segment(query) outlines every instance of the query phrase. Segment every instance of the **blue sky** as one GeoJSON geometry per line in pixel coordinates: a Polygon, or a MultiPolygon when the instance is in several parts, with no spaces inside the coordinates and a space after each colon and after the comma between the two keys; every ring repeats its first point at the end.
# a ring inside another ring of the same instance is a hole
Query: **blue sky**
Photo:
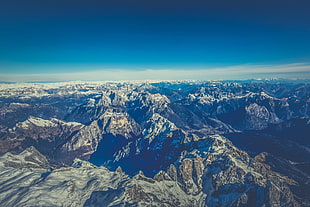
{"type": "Polygon", "coordinates": [[[100,0],[43,0],[11,0],[0,2],[0,80],[6,79],[22,81],[24,76],[31,80],[48,79],[48,75],[52,75],[57,81],[57,75],[66,73],[69,80],[71,75],[76,79],[85,80],[85,74],[95,74],[87,80],[108,79],[123,79],[129,77],[140,79],[153,79],[145,76],[157,76],[162,79],[174,79],[176,73],[184,73],[177,79],[187,79],[188,71],[197,75],[190,78],[197,79],[228,79],[224,75],[231,73],[235,79],[256,78],[273,76],[299,78],[309,77],[310,49],[310,2],[306,0],[268,0],[253,1],[237,0],[233,1],[229,0],[208,1],[160,0],[155,1],[119,0],[112,1],[100,0]],[[217,70],[226,72],[221,75],[215,75],[217,70]],[[201,77],[201,73],[207,76],[208,72],[214,76],[201,77]],[[156,72],[167,74],[158,76],[156,72]],[[270,72],[264,70],[267,66],[270,72]],[[283,66],[283,71],[279,70],[283,66]]]}

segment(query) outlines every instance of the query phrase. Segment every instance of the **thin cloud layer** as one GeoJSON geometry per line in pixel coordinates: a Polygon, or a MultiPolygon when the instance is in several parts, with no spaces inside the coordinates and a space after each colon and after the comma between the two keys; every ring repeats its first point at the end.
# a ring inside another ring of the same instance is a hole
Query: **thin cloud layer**
{"type": "Polygon", "coordinates": [[[295,64],[271,65],[242,65],[219,68],[197,69],[153,69],[139,70],[117,69],[107,69],[101,70],[92,68],[90,71],[89,69],[83,72],[63,73],[58,73],[48,74],[44,73],[38,74],[2,74],[0,80],[3,81],[22,82],[37,81],[72,81],[79,80],[86,81],[133,80],[233,80],[259,78],[277,78],[300,79],[310,79],[310,64],[306,63],[293,63],[295,64]]]}

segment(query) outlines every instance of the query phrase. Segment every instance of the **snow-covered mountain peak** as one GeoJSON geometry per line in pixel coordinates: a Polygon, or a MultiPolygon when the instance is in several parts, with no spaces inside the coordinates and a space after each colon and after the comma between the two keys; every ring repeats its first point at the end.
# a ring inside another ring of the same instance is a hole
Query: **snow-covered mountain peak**
{"type": "Polygon", "coordinates": [[[174,131],[178,129],[174,124],[167,119],[160,115],[156,113],[154,113],[151,118],[147,121],[146,127],[143,131],[144,138],[149,139],[150,139],[150,143],[151,142],[153,138],[160,135],[165,136],[170,136],[170,134],[174,131]]]}
{"type": "Polygon", "coordinates": [[[32,126],[43,127],[55,127],[58,125],[52,121],[43,119],[38,117],[34,117],[30,116],[27,120],[18,124],[17,123],[17,127],[20,127],[26,129],[32,126]]]}
{"type": "Polygon", "coordinates": [[[50,168],[49,162],[48,161],[45,156],[44,156],[33,147],[29,147],[23,151],[19,154],[16,155],[9,152],[4,155],[0,158],[0,162],[4,167],[23,168],[50,168]]]}
{"type": "Polygon", "coordinates": [[[76,160],[75,158],[71,166],[75,168],[89,168],[87,169],[95,168],[98,166],[94,165],[91,163],[87,161],[76,158],[76,160]]]}

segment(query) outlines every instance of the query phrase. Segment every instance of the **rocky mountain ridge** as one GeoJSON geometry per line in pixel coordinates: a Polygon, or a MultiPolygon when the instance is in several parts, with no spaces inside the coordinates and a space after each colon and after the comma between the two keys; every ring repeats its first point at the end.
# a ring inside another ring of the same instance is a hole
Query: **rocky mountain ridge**
{"type": "Polygon", "coordinates": [[[198,148],[190,152],[184,152],[176,163],[170,165],[166,171],[160,171],[152,178],[146,177],[141,171],[133,177],[128,177],[119,167],[114,173],[103,167],[95,166],[86,161],[76,159],[70,167],[64,167],[51,170],[46,168],[47,164],[46,159],[33,147],[27,149],[19,155],[6,154],[0,158],[1,177],[0,197],[3,205],[10,206],[38,206],[42,205],[57,206],[122,206],[128,204],[136,206],[240,206],[256,204],[260,206],[264,205],[273,206],[299,206],[287,185],[295,185],[294,181],[270,171],[268,165],[260,163],[251,158],[244,152],[237,149],[224,137],[216,135],[205,138],[198,148]],[[38,165],[31,165],[34,161],[38,165]]]}

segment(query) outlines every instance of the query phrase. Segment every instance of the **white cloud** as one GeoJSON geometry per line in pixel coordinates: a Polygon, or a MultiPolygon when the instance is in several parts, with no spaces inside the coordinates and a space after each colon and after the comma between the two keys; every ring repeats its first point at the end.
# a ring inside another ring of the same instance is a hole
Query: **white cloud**
{"type": "Polygon", "coordinates": [[[198,69],[153,69],[139,70],[117,69],[104,69],[100,70],[100,67],[89,69],[84,72],[60,73],[49,74],[45,73],[37,74],[4,74],[0,75],[0,81],[15,81],[19,82],[36,81],[66,81],[83,80],[88,81],[95,80],[93,81],[102,80],[225,80],[240,79],[263,78],[293,78],[310,79],[310,64],[304,63],[293,63],[295,64],[272,65],[242,65],[218,68],[198,69]]]}

